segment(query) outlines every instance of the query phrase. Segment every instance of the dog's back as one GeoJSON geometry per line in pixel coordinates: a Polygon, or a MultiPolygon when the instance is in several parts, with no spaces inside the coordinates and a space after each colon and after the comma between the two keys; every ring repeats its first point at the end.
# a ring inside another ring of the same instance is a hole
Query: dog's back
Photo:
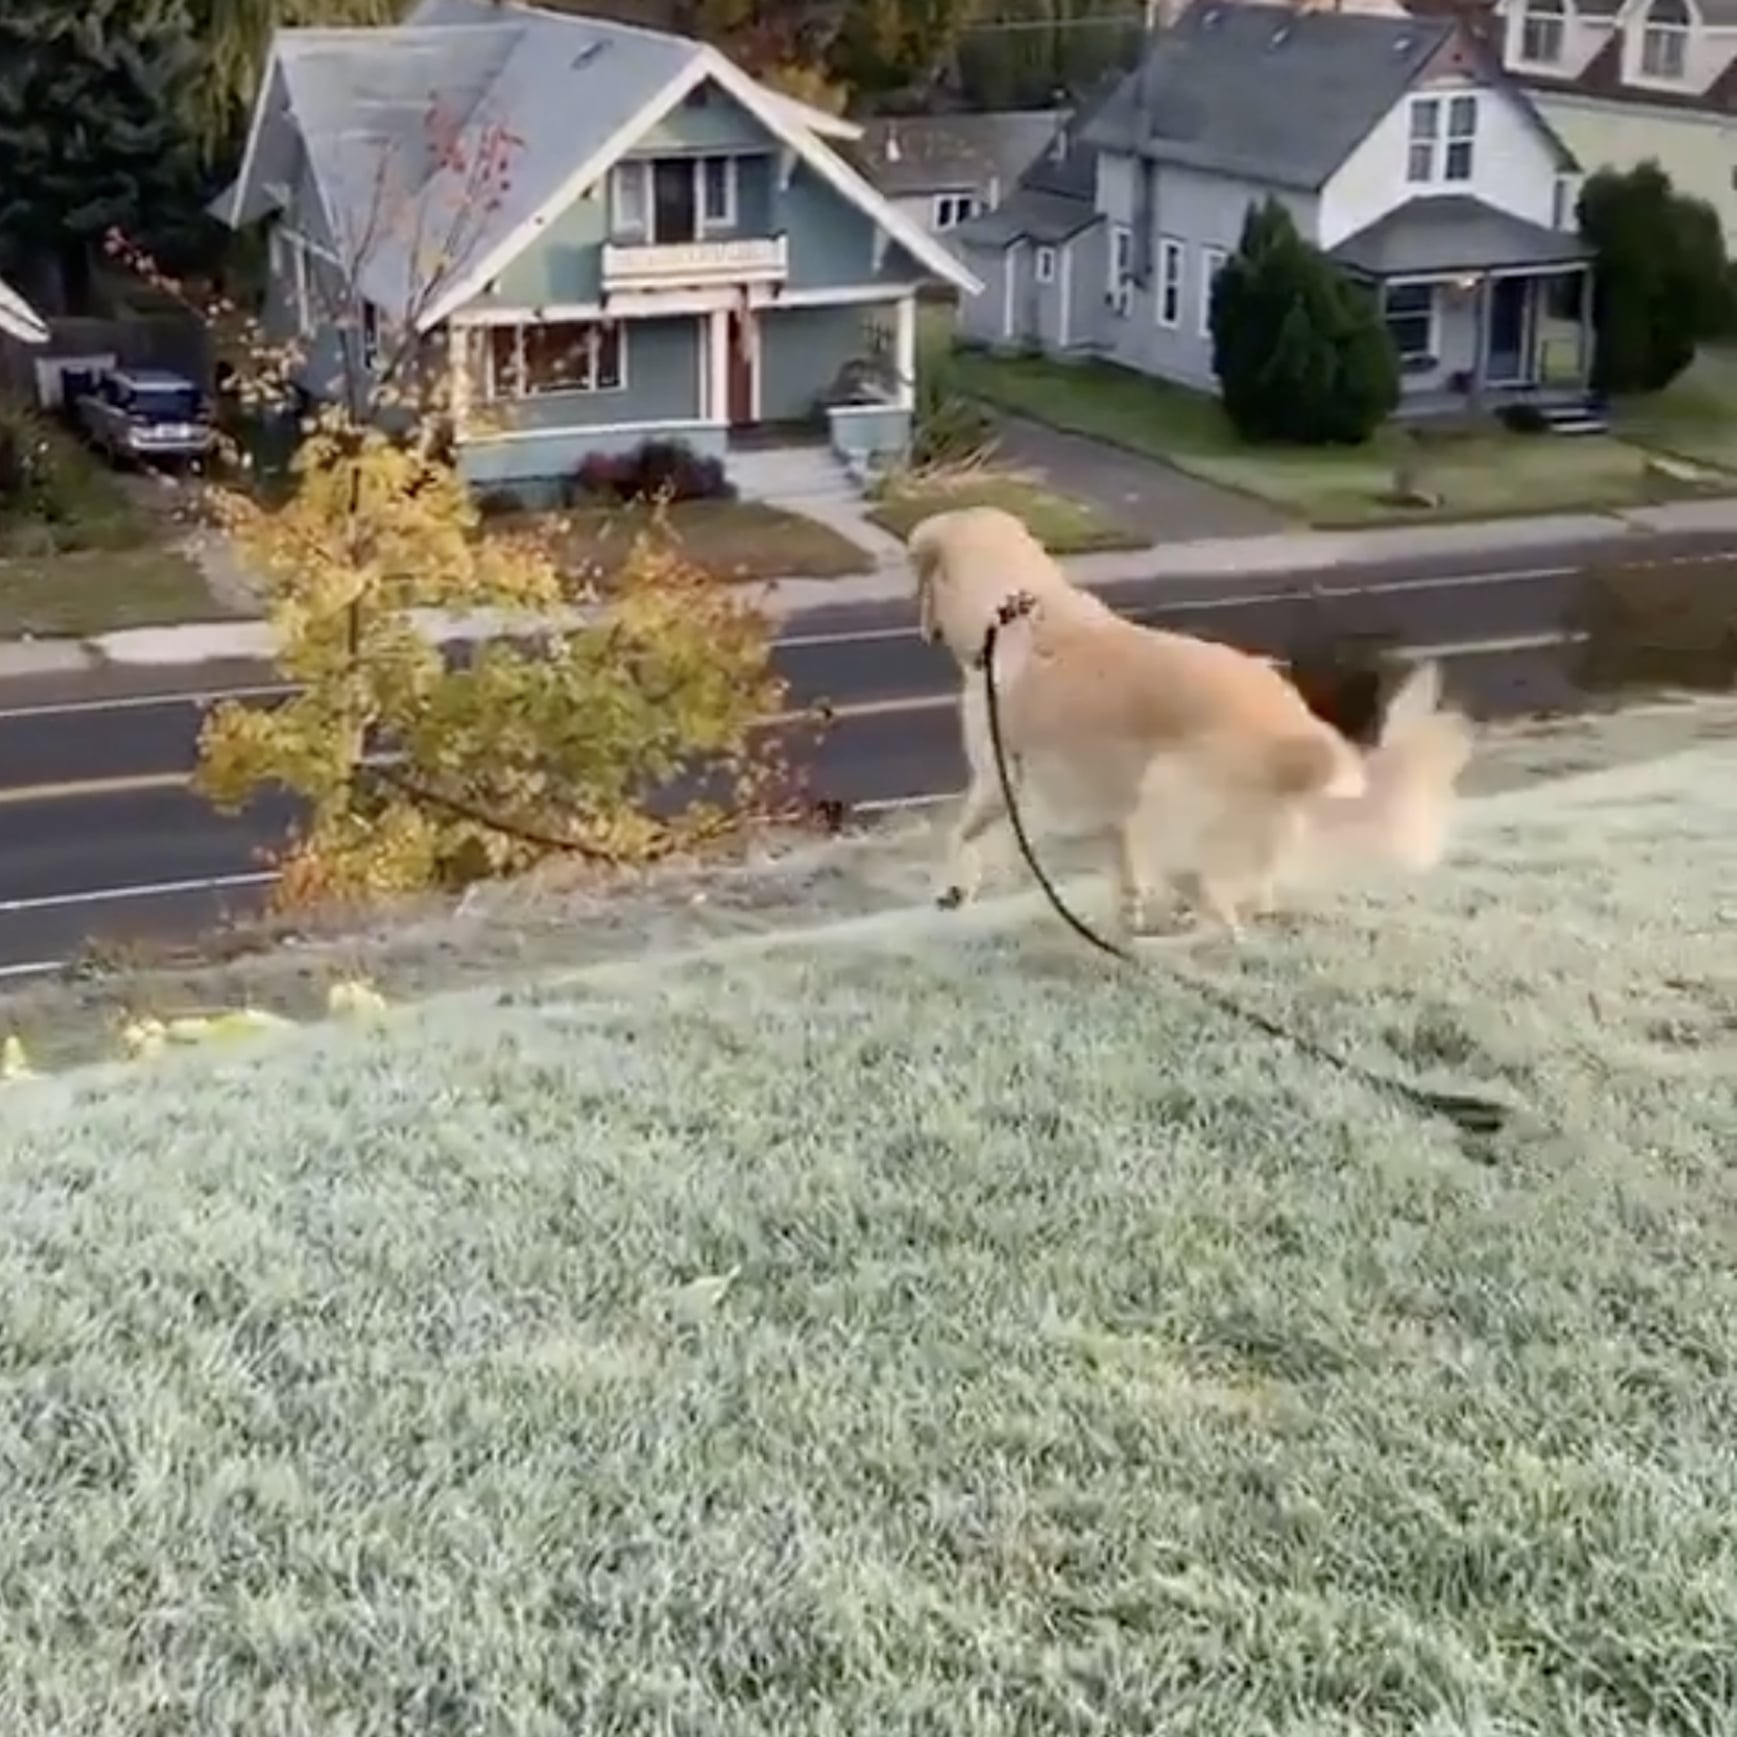
{"type": "Polygon", "coordinates": [[[1124,743],[1132,752],[1129,767],[1160,757],[1188,759],[1201,776],[1244,790],[1252,797],[1295,798],[1319,794],[1354,796],[1364,788],[1361,758],[1351,744],[1311,712],[1294,687],[1266,661],[1219,642],[1137,625],[1100,605],[1094,612],[1044,599],[1030,617],[1027,646],[1010,641],[1008,714],[1015,733],[1038,752],[1117,754],[1124,743]],[[1029,682],[1016,679],[1028,660],[1035,660],[1044,673],[1029,682]]]}

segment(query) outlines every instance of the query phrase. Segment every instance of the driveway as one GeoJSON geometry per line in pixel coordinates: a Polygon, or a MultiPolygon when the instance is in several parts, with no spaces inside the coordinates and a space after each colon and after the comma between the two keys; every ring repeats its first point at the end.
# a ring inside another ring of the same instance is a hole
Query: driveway
{"type": "Polygon", "coordinates": [[[1280,514],[1254,499],[1207,484],[1160,462],[1110,445],[998,412],[994,420],[1000,444],[998,457],[1014,466],[1042,474],[1055,491],[1099,506],[1107,515],[1156,542],[1259,536],[1296,528],[1280,514]]]}

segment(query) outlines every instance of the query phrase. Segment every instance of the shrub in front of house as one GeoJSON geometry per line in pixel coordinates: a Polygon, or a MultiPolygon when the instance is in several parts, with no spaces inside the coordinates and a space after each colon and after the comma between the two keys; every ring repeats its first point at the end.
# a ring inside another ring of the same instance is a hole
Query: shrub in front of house
{"type": "Polygon", "coordinates": [[[1576,210],[1581,233],[1594,250],[1594,354],[1592,384],[1601,393],[1643,393],[1661,390],[1693,363],[1699,343],[1729,335],[1734,322],[1733,286],[1719,218],[1707,202],[1679,193],[1657,162],[1647,161],[1626,172],[1603,168],[1586,181],[1576,210]]]}
{"type": "Polygon", "coordinates": [[[57,419],[20,399],[0,398],[0,546],[14,553],[130,548],[138,545],[142,534],[138,516],[119,483],[57,419]]]}
{"type": "Polygon", "coordinates": [[[986,412],[962,392],[950,347],[944,340],[927,343],[919,352],[912,428],[911,463],[917,467],[962,463],[984,452],[993,444],[993,428],[986,412]]]}
{"type": "Polygon", "coordinates": [[[718,457],[698,454],[683,441],[652,439],[626,452],[588,454],[572,474],[568,505],[609,500],[624,503],[661,500],[671,503],[734,499],[737,492],[718,457]]]}
{"type": "Polygon", "coordinates": [[[1216,279],[1211,312],[1214,364],[1226,413],[1239,435],[1251,442],[1354,446],[1367,440],[1399,404],[1399,361],[1373,297],[1299,236],[1286,208],[1271,198],[1249,210],[1239,247],[1216,279]]]}

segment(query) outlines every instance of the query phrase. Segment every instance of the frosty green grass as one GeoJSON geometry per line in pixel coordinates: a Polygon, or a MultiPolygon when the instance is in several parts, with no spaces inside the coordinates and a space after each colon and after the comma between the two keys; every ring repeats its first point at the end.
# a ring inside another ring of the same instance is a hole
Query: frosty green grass
{"type": "Polygon", "coordinates": [[[1105,968],[1020,901],[953,921],[914,910],[428,1001],[367,1032],[317,1027],[242,1053],[84,1070],[0,1093],[1,1728],[11,1737],[87,1734],[767,1734],[1608,1734],[1728,1731],[1737,1689],[1737,744],[1728,741],[1483,802],[1454,865],[1422,885],[1320,899],[1309,921],[1191,961],[1324,1042],[1434,1084],[1499,1086],[1526,1114],[1480,1165],[1441,1127],[1286,1053],[1164,981],[1105,968]]]}

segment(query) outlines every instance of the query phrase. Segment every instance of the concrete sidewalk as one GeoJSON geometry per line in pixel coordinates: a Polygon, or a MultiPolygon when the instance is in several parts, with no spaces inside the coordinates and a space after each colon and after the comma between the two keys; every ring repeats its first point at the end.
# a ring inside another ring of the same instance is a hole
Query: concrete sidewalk
{"type": "MultiPolygon", "coordinates": [[[[1253,537],[1202,539],[1067,559],[1064,564],[1074,581],[1091,589],[1151,579],[1200,580],[1328,570],[1343,565],[1510,553],[1523,564],[1528,550],[1578,543],[1641,541],[1653,533],[1737,533],[1737,496],[1597,513],[1334,532],[1289,531],[1253,537]]],[[[221,661],[269,660],[273,647],[271,628],[263,621],[225,621],[117,631],[87,639],[0,642],[0,678],[71,673],[104,666],[169,667],[221,661]]],[[[877,550],[876,570],[853,578],[781,580],[769,587],[768,606],[775,619],[786,621],[813,610],[905,602],[911,598],[911,580],[897,546],[877,550]]],[[[533,624],[497,613],[457,616],[430,611],[423,618],[427,631],[442,639],[479,640],[533,624]]],[[[577,609],[565,618],[576,625],[585,618],[577,609]]]]}

